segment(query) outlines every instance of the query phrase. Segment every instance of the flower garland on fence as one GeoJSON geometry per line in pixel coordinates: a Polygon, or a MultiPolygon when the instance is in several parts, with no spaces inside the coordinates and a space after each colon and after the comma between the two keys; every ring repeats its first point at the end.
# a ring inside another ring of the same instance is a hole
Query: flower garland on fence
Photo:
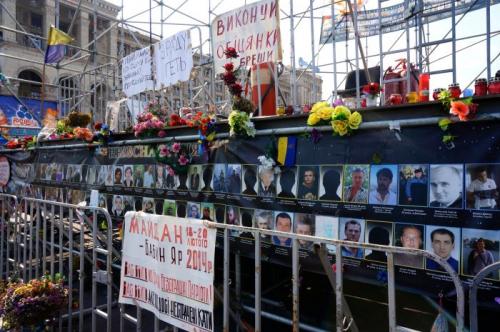
{"type": "Polygon", "coordinates": [[[319,102],[314,104],[307,119],[307,126],[314,126],[331,125],[335,135],[343,136],[351,134],[355,130],[357,130],[362,122],[362,115],[358,112],[351,112],[350,109],[345,106],[341,105],[333,107],[327,102],[319,102]]]}
{"type": "Polygon", "coordinates": [[[47,319],[54,318],[55,315],[67,305],[69,292],[68,288],[64,286],[64,280],[59,274],[53,279],[47,275],[39,279],[34,279],[26,283],[22,282],[12,282],[8,283],[0,299],[0,312],[2,319],[2,324],[1,328],[8,330],[20,329],[24,327],[33,327],[43,325],[47,319]]]}
{"type": "Polygon", "coordinates": [[[154,149],[154,154],[157,161],[164,164],[169,165],[172,170],[177,174],[186,174],[188,171],[188,167],[192,160],[192,156],[189,151],[187,147],[178,142],[174,142],[170,144],[163,144],[157,145],[154,149]]]}
{"type": "Polygon", "coordinates": [[[8,149],[26,149],[31,148],[35,146],[37,141],[36,136],[26,136],[22,138],[18,138],[10,139],[4,146],[8,149]]]}

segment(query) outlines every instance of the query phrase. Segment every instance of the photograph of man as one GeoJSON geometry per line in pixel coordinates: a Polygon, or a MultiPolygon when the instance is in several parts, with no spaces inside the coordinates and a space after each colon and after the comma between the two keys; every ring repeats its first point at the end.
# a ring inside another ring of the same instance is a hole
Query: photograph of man
{"type": "MultiPolygon", "coordinates": [[[[332,239],[338,239],[339,219],[338,217],[318,215],[315,218],[315,236],[317,236],[332,239]]],[[[327,245],[328,253],[335,253],[337,248],[333,245],[327,245]]]]}
{"type": "MultiPolygon", "coordinates": [[[[476,209],[498,209],[497,201],[499,200],[499,194],[498,187],[495,181],[495,174],[494,170],[498,168],[492,166],[488,167],[487,165],[482,166],[474,165],[468,165],[467,168],[466,180],[467,196],[467,208],[476,209]]],[[[500,175],[500,169],[498,169],[496,173],[500,175]]]]}
{"type": "MultiPolygon", "coordinates": [[[[462,228],[462,273],[466,275],[474,276],[482,269],[488,265],[490,265],[499,260],[500,238],[500,231],[462,228]]],[[[495,271],[487,276],[487,278],[498,279],[499,275],[499,271],[495,271]]]]}
{"type": "MultiPolygon", "coordinates": [[[[364,233],[365,221],[362,219],[344,218],[340,218],[339,232],[343,231],[343,235],[342,240],[346,241],[357,242],[364,238],[364,233]]],[[[350,247],[342,246],[342,255],[347,257],[362,258],[364,254],[363,249],[355,247],[350,247]]]]}
{"type": "Polygon", "coordinates": [[[200,210],[200,204],[195,202],[188,202],[187,204],[188,218],[198,219],[201,217],[200,210]]]}
{"type": "Polygon", "coordinates": [[[144,165],[135,165],[133,166],[134,176],[133,175],[134,183],[134,187],[138,187],[139,188],[143,187],[144,169],[145,169],[144,165]]]}
{"type": "Polygon", "coordinates": [[[107,169],[108,171],[108,166],[106,165],[102,165],[100,166],[96,166],[98,167],[97,178],[97,185],[106,185],[106,181],[108,176],[107,169]]]}
{"type": "Polygon", "coordinates": [[[175,200],[171,200],[165,199],[163,205],[163,209],[162,214],[165,215],[172,216],[176,216],[176,204],[175,200]]]}
{"type": "Polygon", "coordinates": [[[124,207],[125,213],[131,211],[142,211],[144,206],[143,202],[142,197],[137,196],[124,195],[123,197],[124,207]]]}
{"type": "Polygon", "coordinates": [[[201,207],[202,215],[201,219],[204,220],[210,221],[214,221],[214,215],[215,213],[214,208],[214,204],[212,203],[203,202],[202,204],[201,202],[201,207]]]}
{"type": "Polygon", "coordinates": [[[162,189],[173,189],[176,187],[177,183],[178,182],[176,177],[175,172],[171,166],[167,165],[165,165],[165,170],[164,174],[165,178],[162,189]]]}
{"type": "Polygon", "coordinates": [[[214,173],[212,182],[212,186],[215,192],[227,192],[226,168],[226,164],[215,164],[214,169],[214,173]]]}
{"type": "MultiPolygon", "coordinates": [[[[89,185],[94,185],[99,183],[97,183],[98,177],[98,171],[100,168],[100,166],[94,165],[89,165],[87,169],[87,176],[86,183],[89,185]]],[[[62,174],[62,169],[61,172],[62,174]]]]}
{"type": "Polygon", "coordinates": [[[123,171],[122,166],[115,166],[114,169],[114,179],[113,184],[116,185],[123,185],[123,171]]]}
{"type": "Polygon", "coordinates": [[[278,177],[277,186],[277,191],[279,194],[276,196],[280,198],[285,198],[292,199],[296,198],[295,194],[296,190],[296,173],[297,171],[295,167],[286,168],[281,171],[278,177]]]}
{"type": "Polygon", "coordinates": [[[177,177],[178,179],[178,185],[176,189],[179,190],[183,190],[187,191],[188,189],[187,182],[188,178],[188,174],[186,173],[179,173],[177,177]]]}
{"type": "Polygon", "coordinates": [[[203,165],[202,168],[202,174],[203,186],[201,190],[202,191],[211,192],[214,190],[211,186],[212,179],[213,175],[213,166],[211,165],[203,165]]]}
{"type": "Polygon", "coordinates": [[[318,189],[319,171],[319,167],[315,166],[301,166],[298,168],[299,180],[298,192],[297,196],[299,199],[314,200],[318,199],[318,189]]]}
{"type": "Polygon", "coordinates": [[[428,198],[428,165],[410,164],[408,165],[400,165],[399,172],[399,205],[423,206],[427,206],[428,198]]]}
{"type": "Polygon", "coordinates": [[[242,165],[243,178],[242,189],[242,194],[244,195],[253,196],[257,196],[257,166],[255,165],[242,165]]]}
{"type": "MultiPolygon", "coordinates": [[[[293,213],[287,212],[283,212],[275,211],[274,216],[274,230],[282,232],[288,232],[288,233],[292,232],[293,220],[293,213]]],[[[292,243],[292,239],[288,237],[284,236],[272,236],[272,243],[275,245],[283,246],[287,247],[291,247],[292,243]]]]}
{"type": "Polygon", "coordinates": [[[188,170],[189,178],[189,189],[195,191],[199,191],[200,189],[200,166],[196,165],[190,165],[188,170]]]}
{"type": "Polygon", "coordinates": [[[165,166],[161,164],[157,164],[156,167],[155,186],[155,188],[159,189],[163,189],[165,184],[165,166]]]}
{"type": "MultiPolygon", "coordinates": [[[[437,226],[426,226],[427,237],[426,250],[430,251],[447,261],[450,266],[457,272],[459,267],[457,258],[459,257],[459,246],[455,246],[455,239],[460,239],[460,229],[452,227],[444,228],[437,226]]],[[[442,267],[432,259],[426,259],[426,268],[432,270],[444,271],[442,267]]],[[[432,169],[431,171],[431,177],[432,175],[432,169]]]]}
{"type": "MultiPolygon", "coordinates": [[[[240,225],[240,218],[239,207],[235,206],[227,206],[226,209],[226,216],[225,220],[226,224],[235,225],[240,225]]],[[[231,236],[238,236],[239,232],[239,231],[234,230],[230,230],[229,232],[231,236]]]]}
{"type": "Polygon", "coordinates": [[[344,179],[343,183],[344,187],[343,194],[343,200],[347,202],[360,203],[368,203],[368,186],[369,188],[368,178],[369,172],[368,165],[346,165],[344,172],[344,179]]]}
{"type": "MultiPolygon", "coordinates": [[[[253,227],[254,211],[253,209],[241,208],[240,207],[241,225],[242,226],[249,227],[253,227]]],[[[254,239],[254,236],[252,232],[245,232],[247,231],[239,233],[240,238],[254,239]]]]}
{"type": "Polygon", "coordinates": [[[154,214],[154,206],[155,206],[153,198],[145,197],[143,199],[143,204],[142,211],[146,213],[154,214]]]}
{"type": "Polygon", "coordinates": [[[107,204],[107,198],[105,194],[103,194],[99,193],[98,198],[98,207],[106,209],[108,209],[107,204]]]}
{"type": "MultiPolygon", "coordinates": [[[[273,213],[272,211],[264,210],[255,210],[255,223],[257,228],[266,230],[270,230],[273,222],[273,213]]],[[[269,240],[269,236],[264,234],[261,234],[261,239],[266,241],[267,243],[269,240]]]]}
{"type": "Polygon", "coordinates": [[[124,201],[122,196],[120,195],[114,195],[113,197],[113,201],[111,215],[114,217],[123,217],[125,213],[124,205],[124,201]]]}
{"type": "Polygon", "coordinates": [[[154,201],[154,208],[155,214],[160,215],[164,214],[163,213],[163,211],[164,199],[155,198],[154,201]]]}
{"type": "Polygon", "coordinates": [[[397,205],[397,177],[394,176],[398,174],[397,171],[397,165],[372,165],[371,168],[369,202],[370,204],[389,205],[397,205]]]}
{"type": "Polygon", "coordinates": [[[462,208],[463,180],[463,165],[430,165],[430,200],[429,207],[452,208],[462,208]]]}
{"type": "Polygon", "coordinates": [[[321,166],[320,173],[320,182],[321,184],[319,192],[320,197],[319,198],[320,200],[333,201],[341,201],[342,187],[341,181],[342,179],[342,173],[343,167],[339,165],[340,166],[321,166]]]}
{"type": "Polygon", "coordinates": [[[184,201],[176,201],[177,215],[177,216],[181,218],[185,218],[186,217],[187,207],[186,202],[184,201]]]}
{"type": "Polygon", "coordinates": [[[155,183],[154,178],[154,165],[145,165],[145,169],[143,177],[143,187],[148,188],[153,188],[155,183]]]}
{"type": "Polygon", "coordinates": [[[231,164],[227,165],[227,175],[228,191],[229,193],[240,194],[242,185],[241,182],[241,169],[242,171],[241,165],[237,164],[231,164]]]}
{"type": "MultiPolygon", "coordinates": [[[[302,235],[307,235],[311,236],[315,234],[314,226],[315,224],[315,215],[310,214],[295,213],[295,233],[302,235]]],[[[308,250],[312,248],[313,242],[310,241],[298,240],[299,246],[302,249],[308,250]]]]}
{"type": "MultiPolygon", "coordinates": [[[[374,244],[384,245],[386,246],[391,245],[392,233],[392,223],[382,222],[377,222],[367,221],[367,231],[364,233],[367,234],[365,241],[366,242],[374,244]]],[[[367,250],[365,258],[366,260],[382,262],[387,262],[387,257],[385,252],[376,250],[367,250]]]]}
{"type": "MultiPolygon", "coordinates": [[[[416,249],[423,249],[423,243],[424,226],[420,225],[405,224],[399,223],[395,223],[395,242],[396,246],[407,248],[416,249]]],[[[415,255],[395,253],[394,256],[394,263],[397,265],[412,267],[417,268],[423,268],[423,257],[415,255]]]]}
{"type": "Polygon", "coordinates": [[[132,187],[134,186],[133,171],[133,166],[129,165],[125,166],[124,165],[124,169],[125,177],[124,175],[123,185],[126,187],[132,187]]]}
{"type": "Polygon", "coordinates": [[[258,170],[259,176],[258,195],[261,197],[276,197],[276,190],[274,170],[271,168],[267,168],[263,166],[259,166],[258,170]]]}
{"type": "Polygon", "coordinates": [[[225,223],[225,217],[226,213],[225,209],[225,205],[219,204],[214,204],[215,214],[215,221],[218,223],[225,223]]]}

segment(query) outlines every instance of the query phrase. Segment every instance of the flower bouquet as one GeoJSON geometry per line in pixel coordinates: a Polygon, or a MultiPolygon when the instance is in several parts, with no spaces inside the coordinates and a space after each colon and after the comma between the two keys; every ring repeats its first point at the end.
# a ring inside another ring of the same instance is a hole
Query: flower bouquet
{"type": "Polygon", "coordinates": [[[250,119],[248,113],[240,111],[234,110],[229,115],[228,121],[230,128],[230,136],[255,137],[256,131],[253,123],[250,119]]]}
{"type": "Polygon", "coordinates": [[[40,279],[34,279],[26,283],[22,282],[16,283],[9,283],[6,288],[0,299],[0,313],[2,317],[2,328],[7,330],[18,329],[25,327],[33,327],[43,325],[47,319],[54,318],[55,315],[68,304],[68,289],[64,286],[62,277],[57,275],[53,280],[50,276],[45,276],[40,279]]]}
{"type": "Polygon", "coordinates": [[[334,109],[334,107],[331,107],[329,103],[325,101],[315,103],[312,108],[309,112],[309,115],[306,123],[310,126],[315,126],[330,125],[331,119],[334,109]]]}
{"type": "Polygon", "coordinates": [[[107,144],[111,140],[111,136],[113,133],[110,129],[108,125],[103,123],[97,122],[94,126],[95,131],[94,134],[93,140],[98,142],[102,144],[107,144]]]}
{"type": "Polygon", "coordinates": [[[333,131],[336,135],[344,136],[351,133],[359,128],[359,126],[362,122],[362,115],[358,112],[352,112],[345,106],[337,106],[334,110],[331,118],[332,122],[331,123],[333,131]]]}
{"type": "Polygon", "coordinates": [[[365,93],[366,99],[366,106],[370,107],[375,106],[377,106],[377,99],[379,95],[382,90],[380,87],[379,83],[375,82],[371,82],[370,84],[364,85],[362,91],[364,95],[365,93]]]}
{"type": "Polygon", "coordinates": [[[11,139],[6,143],[5,147],[8,149],[27,149],[35,146],[36,144],[36,136],[26,136],[22,138],[17,138],[11,139]]]}
{"type": "Polygon", "coordinates": [[[137,117],[137,124],[133,128],[135,137],[152,137],[157,136],[161,138],[165,137],[166,133],[165,129],[168,117],[168,109],[160,105],[158,101],[154,100],[148,103],[145,107],[144,112],[140,113],[137,117]]]}
{"type": "Polygon", "coordinates": [[[178,141],[170,144],[161,144],[155,147],[154,151],[155,157],[157,161],[170,166],[170,171],[174,172],[178,174],[187,174],[189,164],[192,162],[192,157],[187,147],[182,145],[178,141]]]}
{"type": "Polygon", "coordinates": [[[466,121],[470,120],[474,118],[478,110],[478,104],[473,103],[471,97],[460,99],[453,98],[451,94],[448,90],[444,90],[439,93],[438,98],[445,108],[449,109],[450,114],[458,117],[460,121],[466,121]]]}

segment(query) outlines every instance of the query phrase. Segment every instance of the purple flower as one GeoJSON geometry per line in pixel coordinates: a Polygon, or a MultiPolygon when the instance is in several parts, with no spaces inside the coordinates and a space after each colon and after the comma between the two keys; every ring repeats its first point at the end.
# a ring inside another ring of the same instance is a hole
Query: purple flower
{"type": "Polygon", "coordinates": [[[333,103],[333,105],[334,107],[339,106],[343,106],[344,104],[343,100],[340,98],[336,99],[333,103]]]}

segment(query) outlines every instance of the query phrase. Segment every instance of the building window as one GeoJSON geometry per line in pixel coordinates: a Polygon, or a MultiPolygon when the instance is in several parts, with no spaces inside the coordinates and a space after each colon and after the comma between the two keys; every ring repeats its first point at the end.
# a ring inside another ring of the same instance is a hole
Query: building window
{"type": "Polygon", "coordinates": [[[18,78],[21,79],[18,91],[18,95],[21,97],[31,98],[38,99],[41,97],[41,83],[42,81],[40,75],[35,72],[31,70],[24,70],[19,73],[18,78]]]}

